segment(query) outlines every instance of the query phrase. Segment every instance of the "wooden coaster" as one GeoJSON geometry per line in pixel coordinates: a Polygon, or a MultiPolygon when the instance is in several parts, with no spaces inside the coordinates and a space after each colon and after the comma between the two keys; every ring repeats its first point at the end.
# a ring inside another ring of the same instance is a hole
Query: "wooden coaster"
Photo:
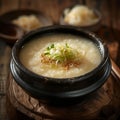
{"type": "Polygon", "coordinates": [[[49,106],[46,104],[41,103],[40,101],[28,95],[14,80],[10,74],[9,78],[8,89],[8,97],[11,103],[14,107],[17,110],[24,114],[30,118],[32,118],[35,120],[110,120],[110,118],[114,118],[114,120],[115,120],[118,118],[120,111],[120,80],[116,79],[111,75],[104,85],[101,88],[91,95],[89,99],[86,99],[79,104],[73,106],[61,107],[57,107],[49,106]]]}

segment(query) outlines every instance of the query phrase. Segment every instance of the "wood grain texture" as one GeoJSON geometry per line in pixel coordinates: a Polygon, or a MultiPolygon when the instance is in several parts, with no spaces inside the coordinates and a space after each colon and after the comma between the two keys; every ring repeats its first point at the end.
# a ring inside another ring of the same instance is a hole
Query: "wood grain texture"
{"type": "MultiPolygon", "coordinates": [[[[111,75],[105,84],[97,91],[88,97],[90,98],[85,100],[79,104],[73,106],[63,107],[59,107],[49,106],[46,104],[41,103],[40,101],[36,99],[29,96],[22,88],[17,85],[11,76],[10,75],[9,81],[10,83],[8,87],[8,97],[11,99],[9,99],[13,106],[19,111],[23,113],[32,119],[37,120],[80,120],[110,120],[111,118],[115,118],[113,119],[116,120],[120,114],[120,108],[119,110],[120,104],[120,96],[119,92],[120,92],[119,86],[120,88],[120,83],[118,79],[116,79],[111,75]]],[[[17,116],[16,112],[15,114],[14,116],[17,116]]],[[[12,119],[11,120],[13,119],[13,117],[12,115],[12,119]]]]}
{"type": "Polygon", "coordinates": [[[9,71],[9,62],[11,50],[10,47],[6,46],[6,44],[5,43],[0,41],[0,120],[8,120],[8,117],[6,111],[7,108],[5,107],[6,103],[6,88],[7,90],[6,84],[7,78],[9,71]]]}
{"type": "Polygon", "coordinates": [[[0,10],[0,14],[3,14],[9,11],[14,10],[19,8],[19,0],[0,0],[0,5],[1,3],[0,10]]]}

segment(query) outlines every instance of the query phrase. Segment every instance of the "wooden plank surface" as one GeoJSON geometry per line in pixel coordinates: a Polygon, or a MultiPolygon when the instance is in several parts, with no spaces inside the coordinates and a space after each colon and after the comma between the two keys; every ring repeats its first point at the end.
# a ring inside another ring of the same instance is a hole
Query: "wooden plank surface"
{"type": "MultiPolygon", "coordinates": [[[[47,16],[52,20],[54,24],[59,24],[59,19],[61,15],[64,8],[71,6],[75,4],[84,4],[90,7],[91,8],[95,8],[99,10],[102,14],[102,25],[100,29],[94,34],[96,34],[106,43],[109,49],[110,54],[111,58],[115,61],[118,66],[120,67],[120,0],[77,0],[0,0],[0,15],[1,15],[7,12],[18,9],[31,9],[40,11],[47,16]]],[[[5,80],[3,81],[7,80],[7,78],[9,70],[9,62],[11,50],[11,46],[3,41],[1,39],[0,41],[0,81],[5,80]]],[[[5,103],[5,97],[3,94],[4,98],[0,96],[0,120],[7,120],[6,114],[2,104],[5,103]]],[[[0,90],[7,86],[4,85],[6,84],[2,84],[1,86],[0,84],[0,90]]],[[[5,90],[4,93],[6,92],[5,90]]]]}
{"type": "MultiPolygon", "coordinates": [[[[120,113],[119,105],[120,107],[120,93],[119,95],[120,89],[118,89],[120,86],[120,84],[119,79],[114,78],[112,75],[111,75],[106,83],[97,91],[88,97],[90,98],[85,98],[83,102],[74,106],[58,107],[56,107],[44,104],[40,101],[28,95],[22,88],[17,85],[11,75],[9,78],[9,83],[10,81],[8,95],[9,99],[13,105],[18,111],[23,113],[28,116],[32,119],[32,118],[35,120],[107,120],[105,119],[110,120],[114,118],[114,120],[115,120],[119,117],[120,113]]],[[[9,112],[7,113],[13,114],[11,120],[15,118],[18,120],[22,120],[19,116],[19,119],[17,115],[15,112],[9,112]]],[[[10,111],[11,111],[11,107],[7,107],[9,108],[10,111]]],[[[8,106],[9,106],[10,103],[8,103],[8,106]]]]}

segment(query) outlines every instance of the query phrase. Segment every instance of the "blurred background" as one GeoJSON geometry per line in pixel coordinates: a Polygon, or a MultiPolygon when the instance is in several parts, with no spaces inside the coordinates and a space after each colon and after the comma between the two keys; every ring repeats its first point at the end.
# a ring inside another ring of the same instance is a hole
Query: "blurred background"
{"type": "Polygon", "coordinates": [[[120,1],[118,0],[80,0],[0,0],[0,15],[1,15],[10,11],[14,10],[27,9],[36,10],[41,12],[52,20],[53,24],[59,24],[59,20],[62,13],[65,8],[72,6],[76,4],[81,4],[86,5],[91,8],[99,10],[102,14],[102,27],[95,33],[98,34],[106,43],[107,41],[108,48],[109,46],[110,53],[113,59],[114,59],[118,66],[120,66],[120,42],[119,38],[120,30],[120,9],[119,4],[120,6],[120,1]]]}

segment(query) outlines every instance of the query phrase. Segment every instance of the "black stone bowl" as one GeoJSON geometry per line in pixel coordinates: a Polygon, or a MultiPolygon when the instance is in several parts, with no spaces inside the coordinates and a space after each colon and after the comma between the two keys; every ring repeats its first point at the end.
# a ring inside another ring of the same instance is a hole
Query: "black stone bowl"
{"type": "Polygon", "coordinates": [[[58,105],[63,105],[74,104],[79,102],[101,87],[108,78],[110,74],[111,70],[111,65],[108,51],[106,45],[101,42],[101,41],[102,40],[92,33],[83,31],[84,30],[77,29],[76,27],[64,26],[51,26],[43,28],[31,32],[26,35],[21,39],[16,42],[12,50],[12,56],[10,65],[11,73],[15,81],[31,96],[36,98],[42,102],[47,104],[58,105]],[[32,72],[25,67],[21,62],[19,57],[20,51],[23,45],[28,42],[34,39],[34,38],[43,36],[44,35],[55,34],[57,33],[72,34],[74,35],[81,36],[88,39],[94,43],[98,48],[101,54],[102,58],[101,62],[95,69],[88,73],[84,75],[76,77],[68,78],[53,78],[47,77],[40,75],[38,75],[33,72],[32,72]]]}

